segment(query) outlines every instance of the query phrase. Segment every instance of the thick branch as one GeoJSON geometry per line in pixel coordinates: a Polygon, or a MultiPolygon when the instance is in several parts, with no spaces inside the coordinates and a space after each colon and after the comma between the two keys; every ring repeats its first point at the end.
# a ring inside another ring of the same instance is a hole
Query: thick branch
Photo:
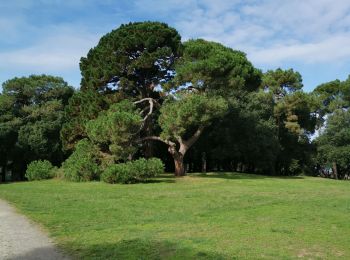
{"type": "Polygon", "coordinates": [[[192,137],[187,140],[183,141],[184,144],[186,148],[186,151],[196,142],[204,130],[205,128],[205,126],[200,126],[197,130],[193,135],[192,137]]]}
{"type": "Polygon", "coordinates": [[[163,138],[156,136],[146,136],[148,137],[144,137],[138,140],[141,142],[147,140],[153,140],[162,142],[170,146],[175,146],[177,145],[173,142],[168,140],[161,139],[163,138]]]}

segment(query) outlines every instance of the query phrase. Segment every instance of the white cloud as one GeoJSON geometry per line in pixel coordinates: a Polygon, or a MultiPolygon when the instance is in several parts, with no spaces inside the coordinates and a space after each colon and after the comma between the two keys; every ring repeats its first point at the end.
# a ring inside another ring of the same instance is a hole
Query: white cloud
{"type": "Polygon", "coordinates": [[[260,64],[280,64],[286,61],[294,61],[303,63],[334,62],[343,61],[350,58],[350,33],[350,0],[308,0],[300,1],[296,0],[282,1],[267,0],[261,1],[209,1],[191,2],[191,8],[182,9],[181,18],[175,20],[175,26],[186,39],[197,37],[220,42],[233,48],[245,51],[253,62],[260,64]]]}
{"type": "Polygon", "coordinates": [[[313,63],[342,62],[348,60],[350,57],[350,34],[345,35],[339,35],[319,42],[311,43],[302,43],[290,45],[271,46],[270,48],[264,49],[258,49],[251,52],[250,57],[254,62],[259,63],[266,63],[278,65],[285,61],[302,61],[306,63],[313,63]]]}
{"type": "Polygon", "coordinates": [[[13,69],[27,71],[29,70],[34,73],[42,73],[53,72],[58,70],[65,71],[77,68],[81,57],[86,55],[89,49],[97,44],[100,35],[92,34],[82,30],[81,28],[70,28],[65,26],[56,28],[54,27],[49,28],[50,33],[43,38],[34,45],[0,53],[0,69],[13,69]]]}

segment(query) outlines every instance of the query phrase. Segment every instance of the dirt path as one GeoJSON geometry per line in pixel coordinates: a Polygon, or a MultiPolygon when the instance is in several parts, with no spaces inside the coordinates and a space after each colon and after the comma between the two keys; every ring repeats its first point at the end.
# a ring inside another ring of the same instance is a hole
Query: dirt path
{"type": "Polygon", "coordinates": [[[25,217],[17,213],[7,202],[0,200],[0,259],[13,260],[34,260],[69,259],[59,252],[47,235],[37,226],[31,222],[25,217]]]}

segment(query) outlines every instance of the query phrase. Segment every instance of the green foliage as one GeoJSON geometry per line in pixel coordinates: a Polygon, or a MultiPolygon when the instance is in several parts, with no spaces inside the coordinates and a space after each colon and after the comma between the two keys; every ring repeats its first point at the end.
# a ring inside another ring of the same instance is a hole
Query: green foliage
{"type": "Polygon", "coordinates": [[[200,154],[205,152],[210,160],[209,163],[214,163],[225,170],[230,170],[251,171],[268,174],[274,174],[275,170],[275,165],[279,149],[279,145],[277,135],[277,128],[274,121],[271,117],[273,110],[273,101],[270,94],[260,91],[258,92],[251,92],[238,102],[235,100],[230,100],[228,113],[221,119],[216,121],[209,127],[204,135],[199,141],[198,145],[193,148],[200,154]]]}
{"type": "Polygon", "coordinates": [[[27,167],[26,173],[25,176],[29,181],[39,180],[48,179],[54,177],[53,175],[54,167],[49,161],[45,160],[38,160],[36,161],[32,161],[27,167]]]}
{"type": "Polygon", "coordinates": [[[135,147],[132,146],[132,141],[140,128],[142,119],[141,118],[133,103],[127,100],[125,100],[111,106],[109,110],[101,112],[99,116],[95,119],[87,122],[86,127],[87,135],[91,141],[99,146],[101,151],[105,153],[110,154],[113,156],[114,161],[122,160],[126,160],[129,155],[135,153],[135,147]]]}
{"type": "MultiPolygon", "coordinates": [[[[147,159],[146,167],[146,171],[143,171],[142,176],[142,178],[149,178],[158,176],[163,173],[164,173],[164,165],[163,163],[160,159],[156,158],[149,158],[151,159],[147,159]]],[[[141,171],[140,169],[139,171],[141,171]]]]}
{"type": "Polygon", "coordinates": [[[66,161],[62,164],[62,168],[64,173],[64,178],[67,180],[79,182],[84,181],[98,180],[100,175],[99,158],[99,151],[88,139],[83,139],[77,143],[75,150],[66,161]]]}
{"type": "Polygon", "coordinates": [[[0,96],[0,159],[0,163],[4,168],[9,160],[12,162],[12,167],[13,179],[22,179],[27,164],[33,160],[42,159],[47,159],[57,165],[61,162],[64,156],[62,152],[62,148],[59,136],[60,129],[64,121],[63,111],[65,106],[68,102],[69,97],[73,94],[73,88],[69,86],[62,78],[45,75],[33,75],[28,77],[14,78],[7,81],[3,84],[3,90],[0,96]]]}
{"type": "Polygon", "coordinates": [[[262,87],[269,90],[270,92],[274,94],[276,99],[282,98],[288,94],[302,89],[303,85],[302,82],[302,78],[299,72],[294,71],[293,69],[285,70],[279,68],[275,70],[270,70],[263,74],[262,87]]]}
{"type": "Polygon", "coordinates": [[[257,89],[260,83],[261,72],[254,68],[252,64],[247,60],[246,55],[242,52],[233,50],[219,43],[206,41],[201,39],[196,40],[190,40],[184,43],[184,51],[182,56],[176,66],[176,75],[174,80],[167,88],[177,88],[191,82],[191,86],[202,91],[211,91],[218,92],[223,95],[233,95],[240,91],[251,91],[257,89]]]}
{"type": "Polygon", "coordinates": [[[314,144],[317,146],[317,154],[315,157],[314,164],[318,170],[317,174],[328,172],[330,168],[333,168],[333,172],[337,167],[337,174],[339,178],[345,178],[346,176],[350,176],[349,159],[350,151],[349,122],[350,118],[349,114],[350,98],[350,75],[347,80],[344,81],[336,80],[322,84],[315,89],[313,93],[320,103],[317,113],[320,120],[325,123],[320,132],[320,136],[316,140],[314,144]]]}
{"type": "Polygon", "coordinates": [[[69,103],[65,108],[65,117],[66,121],[63,125],[61,130],[60,135],[64,149],[69,151],[73,150],[77,142],[82,139],[87,137],[85,126],[88,121],[97,118],[98,114],[103,110],[107,108],[106,102],[102,96],[94,91],[90,90],[83,91],[78,91],[70,98],[69,103]]]}
{"type": "Polygon", "coordinates": [[[3,94],[14,98],[16,108],[20,109],[25,106],[37,104],[38,105],[45,103],[52,100],[62,100],[62,104],[67,104],[68,100],[73,93],[73,89],[60,77],[56,77],[48,75],[32,75],[28,77],[22,77],[20,78],[16,77],[7,81],[3,83],[3,94]]]}
{"type": "Polygon", "coordinates": [[[336,80],[321,84],[314,89],[313,93],[318,100],[320,104],[319,105],[318,114],[321,119],[324,119],[325,115],[332,113],[336,110],[341,109],[347,109],[350,105],[350,74],[346,81],[336,80]]]}
{"type": "Polygon", "coordinates": [[[181,50],[181,38],[176,30],[163,23],[155,22],[138,22],[122,25],[117,29],[112,31],[101,38],[97,46],[89,51],[86,58],[81,58],[80,67],[82,75],[82,90],[91,89],[97,89],[101,92],[107,93],[112,91],[116,88],[128,96],[147,97],[152,95],[154,86],[160,82],[167,81],[172,75],[168,73],[172,68],[175,59],[179,54],[181,50]]]}
{"type": "Polygon", "coordinates": [[[304,93],[302,90],[303,85],[301,75],[292,69],[286,70],[278,69],[273,71],[269,70],[263,76],[262,89],[271,95],[273,100],[273,116],[277,129],[277,137],[279,145],[279,149],[276,164],[276,173],[283,175],[293,175],[302,171],[310,162],[312,154],[312,146],[309,138],[314,132],[317,126],[321,123],[317,114],[319,107],[319,102],[317,98],[314,94],[304,93]]]}
{"type": "Polygon", "coordinates": [[[123,184],[142,182],[150,178],[155,177],[164,172],[164,166],[161,160],[157,158],[152,158],[147,160],[143,158],[134,161],[130,161],[126,163],[115,164],[111,165],[102,173],[101,178],[104,182],[111,183],[125,183],[123,184]]]}
{"type": "Polygon", "coordinates": [[[329,116],[326,127],[320,136],[316,140],[318,147],[318,163],[324,167],[329,167],[332,163],[336,163],[338,167],[338,173],[342,178],[346,174],[350,174],[350,111],[348,110],[336,110],[333,114],[329,116]]]}
{"type": "Polygon", "coordinates": [[[52,155],[59,156],[62,148],[59,138],[59,133],[63,120],[63,114],[64,106],[61,101],[57,100],[48,101],[40,106],[23,107],[23,111],[28,115],[26,118],[27,123],[20,128],[18,132],[18,142],[20,146],[35,153],[39,157],[52,159],[52,155]]]}
{"type": "Polygon", "coordinates": [[[315,130],[317,119],[315,112],[317,108],[316,107],[313,99],[313,95],[299,91],[287,95],[277,103],[274,108],[274,115],[279,125],[279,127],[287,129],[290,132],[299,135],[305,132],[313,133],[315,130]]]}
{"type": "Polygon", "coordinates": [[[178,137],[186,137],[190,131],[196,130],[199,127],[206,127],[211,123],[213,119],[221,117],[227,112],[228,106],[226,100],[220,97],[211,97],[205,94],[189,93],[191,94],[183,94],[169,100],[161,107],[160,112],[159,123],[162,129],[161,137],[165,139],[171,139],[176,141],[178,137]]]}

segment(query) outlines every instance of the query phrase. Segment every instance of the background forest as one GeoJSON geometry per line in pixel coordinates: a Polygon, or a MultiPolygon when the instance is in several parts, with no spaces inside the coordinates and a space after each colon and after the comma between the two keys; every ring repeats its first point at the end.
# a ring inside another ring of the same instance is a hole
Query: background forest
{"type": "Polygon", "coordinates": [[[269,70],[264,73],[251,63],[243,52],[226,47],[219,43],[196,39],[183,42],[178,32],[166,24],[157,22],[137,22],[123,25],[102,37],[97,46],[91,49],[86,56],[81,58],[80,65],[82,78],[80,90],[72,88],[61,78],[48,75],[36,75],[10,79],[4,83],[0,97],[0,156],[1,180],[43,179],[54,176],[75,181],[103,180],[110,183],[119,182],[128,183],[142,181],[163,171],[174,172],[176,176],[183,176],[186,172],[215,171],[234,171],[270,175],[318,175],[340,179],[348,179],[350,168],[350,113],[348,109],[350,98],[350,77],[344,81],[335,80],[318,86],[310,93],[303,92],[302,76],[296,70],[269,70]]]}

